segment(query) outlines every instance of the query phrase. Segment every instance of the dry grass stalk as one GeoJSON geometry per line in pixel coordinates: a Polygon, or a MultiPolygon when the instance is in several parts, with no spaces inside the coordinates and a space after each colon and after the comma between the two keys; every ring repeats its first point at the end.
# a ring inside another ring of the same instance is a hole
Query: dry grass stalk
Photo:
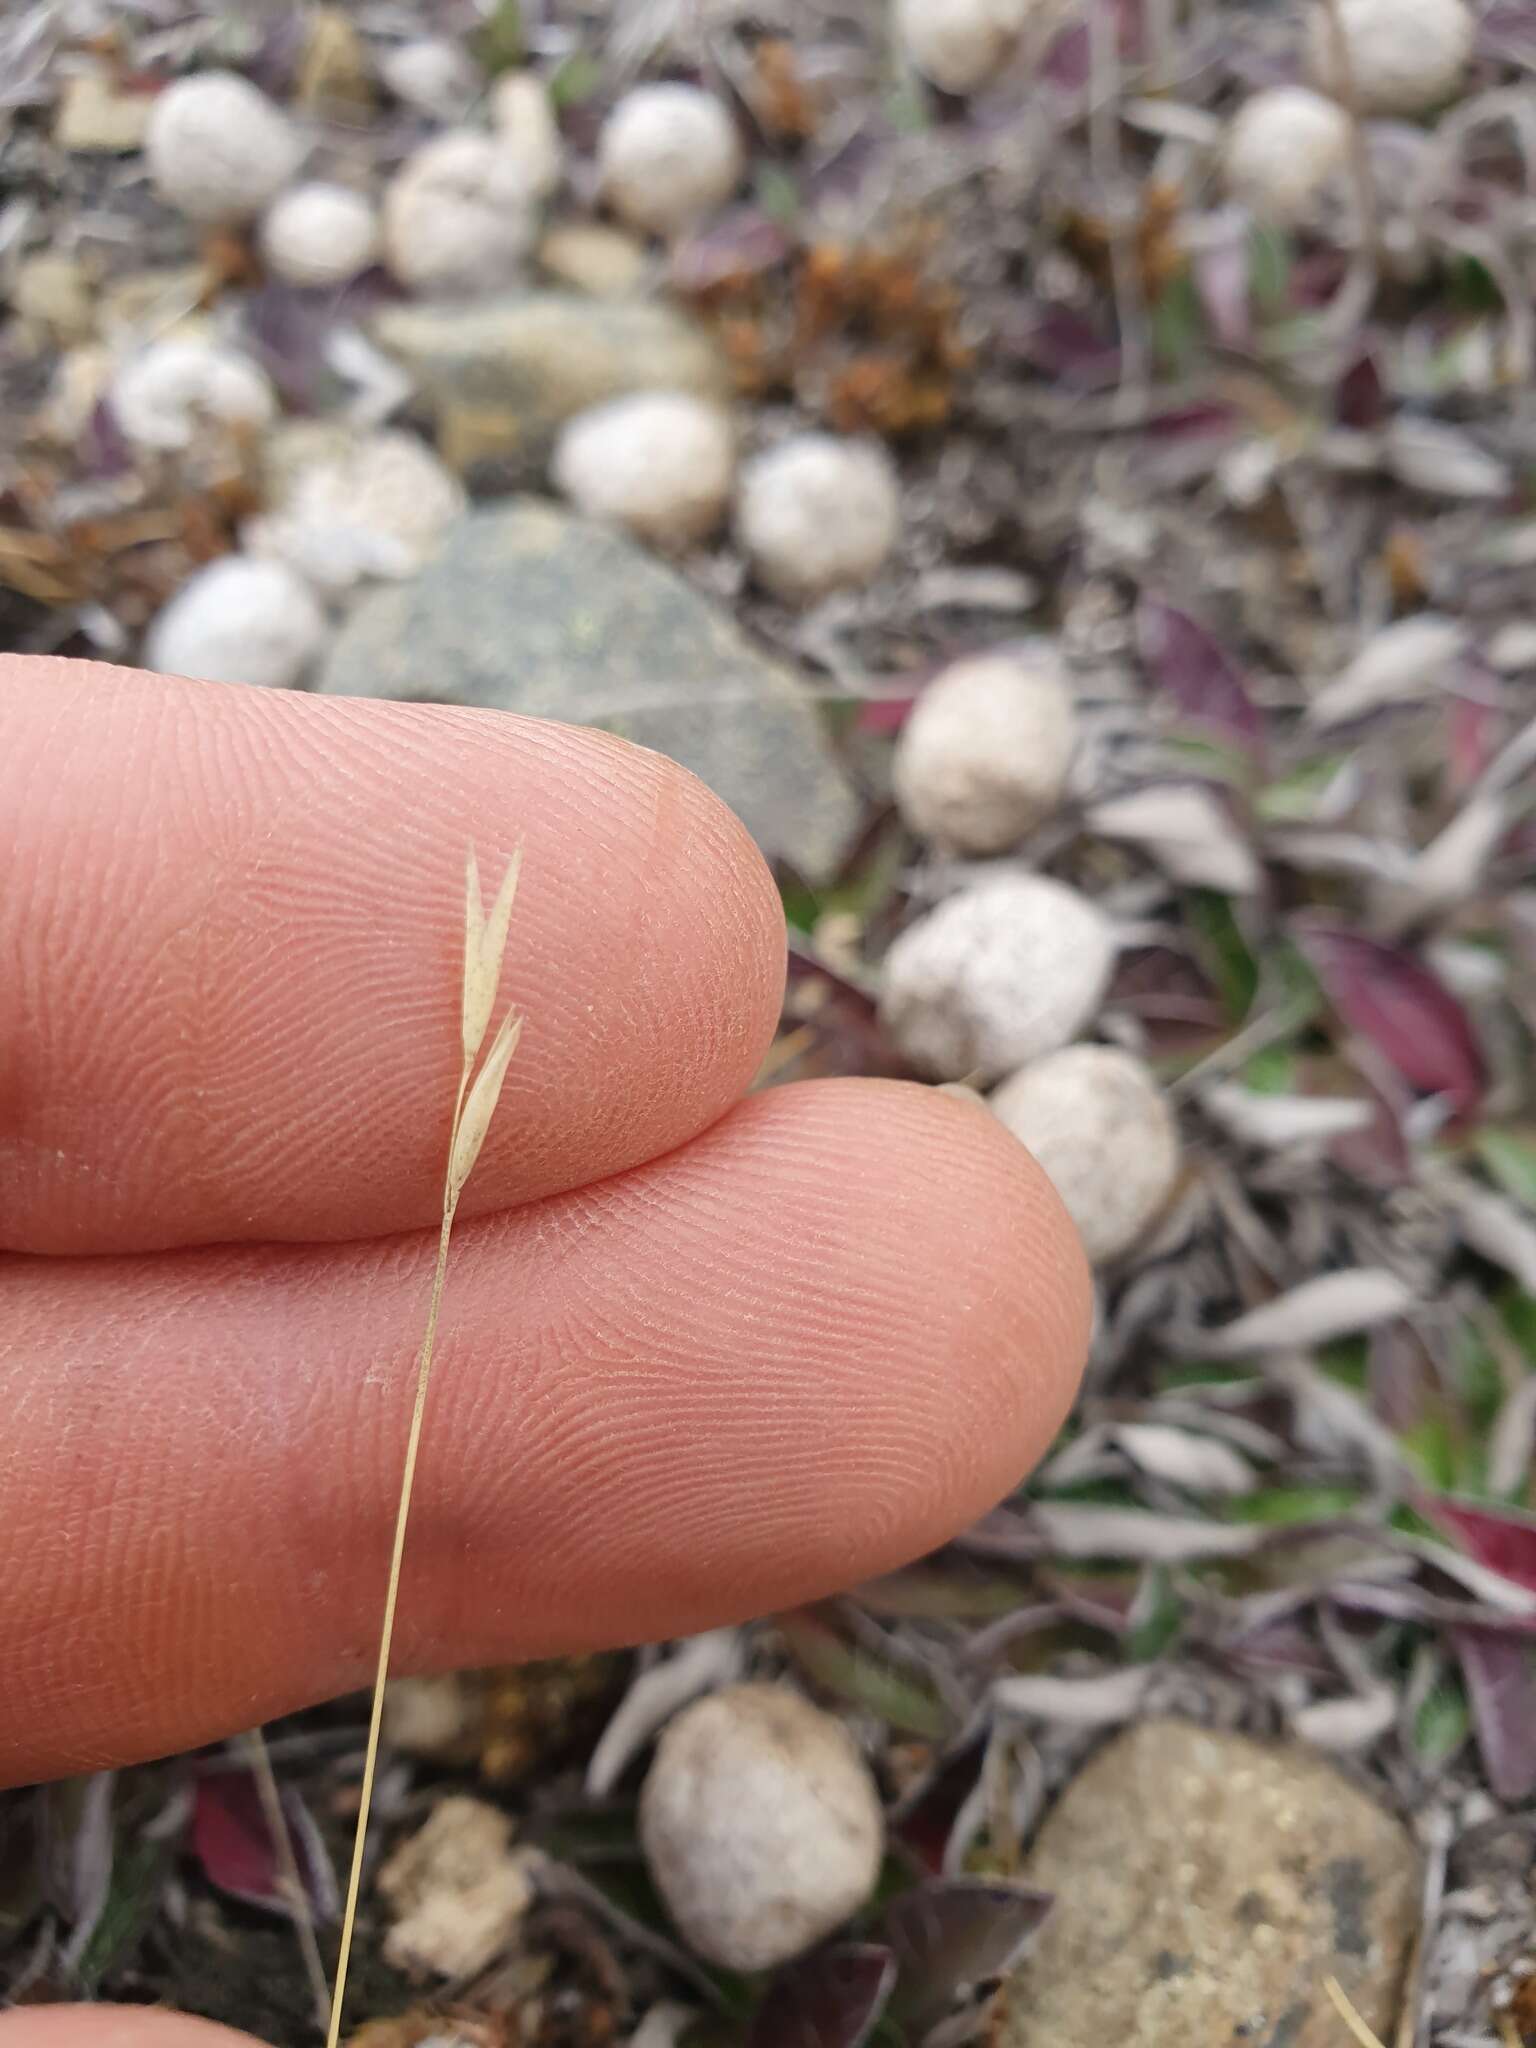
{"type": "Polygon", "coordinates": [[[1360,2048],[1383,2048],[1383,2044],[1361,2016],[1336,1978],[1330,1975],[1323,1979],[1324,1990],[1360,2048]]]}
{"type": "Polygon", "coordinates": [[[317,1938],[314,1917],[263,1732],[258,1728],[248,1731],[242,1739],[277,1861],[279,1890],[293,1915],[299,1948],[315,2004],[316,2020],[325,2027],[330,2003],[330,1990],[317,1938]]]}
{"type": "Polygon", "coordinates": [[[348,1883],[334,1991],[331,1995],[327,2048],[337,2048],[354,1930],[407,1531],[452,1230],[458,1202],[483,1146],[522,1027],[522,1018],[510,1012],[502,1020],[476,1076],[475,1069],[495,1003],[521,861],[520,850],[513,855],[489,914],[484,908],[477,860],[472,847],[467,859],[461,1014],[461,1064],[455,1096],[445,1174],[440,1232],[401,1483],[374,1685],[359,1809],[348,1883]]]}

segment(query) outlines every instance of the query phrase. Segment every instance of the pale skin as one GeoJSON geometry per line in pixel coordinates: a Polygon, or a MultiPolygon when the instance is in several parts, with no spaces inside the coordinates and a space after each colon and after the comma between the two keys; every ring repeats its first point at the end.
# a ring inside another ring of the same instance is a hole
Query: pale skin
{"type": "MultiPolygon", "coordinates": [[[[525,864],[502,985],[528,1023],[457,1228],[402,1592],[396,1670],[432,1670],[674,1636],[826,1594],[935,1547],[1017,1484],[1063,1417],[1086,1347],[1090,1289],[1070,1225],[1028,1154],[981,1109],[915,1086],[832,1080],[748,1095],[778,1015],[785,938],[773,883],[737,821],[682,770],[606,736],[504,716],[223,688],[90,664],[0,656],[0,1512],[7,1521],[0,1638],[10,1723],[0,1733],[0,1783],[24,1783],[190,1748],[369,1681],[456,1079],[463,866],[470,840],[490,873],[521,843],[525,864]]],[[[175,2014],[92,2007],[0,2013],[0,2048],[217,2048],[242,2038],[175,2014]]]]}

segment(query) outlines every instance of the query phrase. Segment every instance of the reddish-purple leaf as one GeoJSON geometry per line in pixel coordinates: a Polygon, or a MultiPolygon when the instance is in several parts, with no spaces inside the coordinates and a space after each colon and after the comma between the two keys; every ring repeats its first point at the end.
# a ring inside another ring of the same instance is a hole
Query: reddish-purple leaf
{"type": "Polygon", "coordinates": [[[1536,1592],[1536,1516],[1512,1509],[1475,1506],[1441,1497],[1418,1503],[1425,1514],[1458,1539],[1465,1550],[1478,1562],[1515,1583],[1536,1592]]]}
{"type": "Polygon", "coordinates": [[[1339,379],[1335,393],[1335,411],[1340,425],[1359,431],[1374,430],[1386,421],[1388,406],[1380,364],[1375,346],[1368,345],[1361,348],[1339,379]]]}
{"type": "Polygon", "coordinates": [[[1466,1684],[1475,1733],[1490,1785],[1497,1796],[1508,1802],[1523,1801],[1536,1789],[1536,1679],[1533,1675],[1530,1646],[1510,1636],[1477,1627],[1460,1627],[1451,1632],[1466,1684]]]}
{"type": "Polygon", "coordinates": [[[1006,314],[998,324],[997,339],[1002,349],[1060,383],[1078,391],[1098,391],[1114,385],[1121,376],[1122,356],[1118,343],[1075,309],[1060,303],[1044,303],[1006,314]]]}
{"type": "Polygon", "coordinates": [[[957,1819],[980,1774],[985,1740],[977,1735],[944,1760],[904,1802],[891,1824],[891,1835],[934,1877],[943,1872],[945,1853],[957,1819]]]}
{"type": "Polygon", "coordinates": [[[1369,1042],[1418,1092],[1447,1097],[1460,1117],[1475,1107],[1486,1085],[1483,1059],[1465,1008],[1426,964],[1404,949],[1339,926],[1309,919],[1297,922],[1296,937],[1330,1001],[1350,1030],[1369,1042]]]}
{"type": "Polygon", "coordinates": [[[896,1961],[889,1947],[850,1943],[824,1948],[780,1971],[753,2018],[747,2037],[747,2048],[860,2048],[885,2009],[896,1979],[896,1961]]]}
{"type": "Polygon", "coordinates": [[[743,206],[728,212],[706,230],[682,240],[672,252],[669,278],[675,291],[694,296],[768,273],[786,260],[793,245],[782,227],[758,208],[743,206]]]}
{"type": "Polygon", "coordinates": [[[1137,635],[1141,657],[1155,681],[1171,697],[1187,720],[1219,735],[1223,741],[1257,757],[1264,751],[1265,735],[1262,716],[1249,695],[1236,664],[1210,632],[1183,611],[1151,595],[1143,595],[1137,610],[1137,635]]]}
{"type": "Polygon", "coordinates": [[[1464,793],[1480,778],[1498,753],[1505,739],[1506,721],[1497,697],[1502,684],[1495,672],[1479,668],[1478,679],[1481,687],[1476,694],[1458,692],[1450,698],[1447,715],[1450,786],[1456,793],[1464,793]]]}
{"type": "MultiPolygon", "coordinates": [[[[282,1913],[291,1910],[283,1895],[281,1865],[254,1778],[247,1771],[231,1770],[211,1773],[197,1783],[191,1825],[190,1845],[205,1874],[220,1890],[242,1902],[282,1913]]],[[[315,1913],[323,1919],[333,1917],[336,1907],[336,1878],[315,1823],[292,1787],[283,1787],[281,1797],[296,1861],[315,1913]]]]}
{"type": "Polygon", "coordinates": [[[899,1968],[890,2011],[914,2041],[948,2013],[961,1991],[1008,1973],[1051,1909],[1052,1895],[1000,1880],[966,1879],[931,1879],[894,1899],[886,1911],[882,1931],[899,1968]]]}
{"type": "Polygon", "coordinates": [[[871,699],[861,705],[855,720],[855,728],[860,734],[881,737],[892,736],[901,730],[917,700],[917,692],[909,694],[871,699]]]}

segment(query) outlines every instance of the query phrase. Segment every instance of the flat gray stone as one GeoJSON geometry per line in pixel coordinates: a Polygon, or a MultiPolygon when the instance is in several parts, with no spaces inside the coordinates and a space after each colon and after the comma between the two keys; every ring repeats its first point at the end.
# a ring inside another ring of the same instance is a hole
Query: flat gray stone
{"type": "Polygon", "coordinates": [[[814,703],[792,672],[752,646],[727,615],[628,539],[536,498],[515,498],[466,516],[449,534],[439,555],[410,583],[382,588],[361,601],[335,640],[317,687],[328,693],[481,706],[597,726],[667,754],[698,774],[740,815],[767,854],[787,856],[813,880],[832,865],[858,824],[858,802],[828,747],[814,703]]]}
{"type": "Polygon", "coordinates": [[[423,303],[387,307],[371,323],[371,335],[413,378],[424,409],[433,417],[443,458],[462,473],[481,462],[537,458],[563,422],[592,404],[639,390],[666,389],[718,397],[729,395],[727,366],[709,336],[676,307],[639,298],[603,298],[552,290],[519,292],[466,303],[423,303]]]}
{"type": "Polygon", "coordinates": [[[1138,1724],[1098,1753],[1067,1788],[1039,1833],[1023,1873],[1026,1882],[1054,1893],[1056,1903],[1025,1963],[1003,1990],[995,2048],[1317,2048],[1339,2048],[1348,2035],[1323,1988],[1331,1973],[1378,2036],[1390,2042],[1419,1909],[1418,1855],[1405,1828],[1317,1754],[1293,1744],[1270,1745],[1168,1719],[1138,1724]]]}

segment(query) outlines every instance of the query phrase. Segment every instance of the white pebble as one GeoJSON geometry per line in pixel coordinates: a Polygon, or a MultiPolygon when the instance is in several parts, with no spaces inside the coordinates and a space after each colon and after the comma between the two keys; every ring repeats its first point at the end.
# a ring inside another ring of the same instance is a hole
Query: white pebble
{"type": "Polygon", "coordinates": [[[238,221],[256,217],[294,176],[305,150],[285,114],[244,78],[226,70],[197,73],[176,82],[155,98],[146,136],[146,156],[155,186],[165,201],[190,218],[202,221],[238,221]]]}
{"type": "MultiPolygon", "coordinates": [[[[1465,0],[1338,0],[1355,99],[1364,115],[1411,116],[1431,111],[1453,97],[1463,82],[1474,44],[1475,23],[1465,0]]],[[[1315,0],[1308,18],[1309,63],[1315,81],[1324,89],[1345,98],[1345,83],[1338,65],[1329,7],[1315,0]]]]}
{"type": "Polygon", "coordinates": [[[884,1846],[880,1800],[869,1770],[842,1724],[783,1685],[747,1684],[718,1691],[679,1713],[661,1737],[640,1801],[640,1837],[648,1866],[679,1930],[698,1955],[728,1969],[754,1971],[772,1967],[817,1943],[866,1903],[877,1881],[884,1846]]]}
{"type": "Polygon", "coordinates": [[[468,110],[480,87],[480,75],[472,60],[459,45],[444,37],[421,37],[396,46],[381,59],[380,74],[388,90],[407,105],[444,121],[459,118],[468,110]]]}
{"type": "Polygon", "coordinates": [[[109,391],[114,418],[127,439],[143,447],[170,450],[186,449],[208,427],[249,431],[267,424],[277,413],[277,399],[271,383],[256,361],[241,352],[207,340],[171,337],[151,344],[128,357],[115,371],[109,391]]]}
{"type": "Polygon", "coordinates": [[[504,148],[518,162],[530,193],[539,201],[548,198],[560,184],[563,164],[563,144],[548,90],[542,80],[530,73],[514,72],[506,74],[497,84],[491,100],[491,123],[504,148]]]}
{"type": "Polygon", "coordinates": [[[940,89],[956,94],[969,94],[988,83],[1011,54],[1029,9],[1029,0],[898,0],[895,23],[906,55],[914,67],[940,89]]]}
{"type": "Polygon", "coordinates": [[[879,444],[849,441],[824,433],[803,433],[758,456],[743,473],[736,514],[737,536],[762,584],[788,603],[807,604],[837,589],[866,584],[876,576],[894,548],[900,527],[900,502],[894,469],[879,444]]]}
{"type": "Polygon", "coordinates": [[[1255,94],[1245,103],[1231,124],[1224,156],[1224,177],[1229,190],[1259,218],[1278,225],[1292,225],[1308,217],[1321,195],[1346,167],[1349,150],[1349,122],[1342,108],[1334,101],[1303,86],[1283,86],[1255,94]]]}
{"type": "Polygon", "coordinates": [[[435,553],[449,527],[465,507],[464,488],[430,448],[416,436],[400,430],[383,429],[360,436],[352,445],[300,465],[271,511],[248,524],[241,537],[251,552],[279,557],[326,591],[341,591],[366,578],[405,578],[415,573],[435,553]]]}
{"type": "Polygon", "coordinates": [[[1010,873],[989,877],[949,898],[898,936],[887,954],[881,1015],[895,1043],[915,1068],[938,1079],[992,1081],[1071,1042],[1093,1020],[1110,978],[1116,950],[1112,927],[1094,904],[1075,890],[1046,876],[1010,873]]]}
{"type": "Polygon", "coordinates": [[[1099,1264],[1119,1257],[1135,1243],[1165,1204],[1179,1175],[1180,1149],[1174,1120],[1149,1071],[1131,1055],[1109,1046],[1085,1045],[1066,1048],[1027,1067],[1004,1083],[990,1100],[999,1120],[1027,1146],[1054,1186],[1079,1233],[1090,1260],[1099,1264]]]}
{"type": "Polygon", "coordinates": [[[729,200],[744,167],[740,138],[728,110],[712,94],[682,82],[636,86],[618,102],[601,130],[596,150],[602,190],[615,211],[631,225],[662,236],[672,236],[698,224],[729,200]]]}
{"type": "Polygon", "coordinates": [[[156,671],[214,681],[280,688],[296,685],[324,647],[327,623],[318,602],[303,580],[283,564],[234,554],[220,558],[197,571],[151,622],[145,649],[145,664],[156,671]]]}
{"type": "Polygon", "coordinates": [[[415,291],[474,294],[496,290],[517,280],[535,234],[534,202],[522,165],[493,136],[473,129],[450,130],[422,147],[405,162],[385,192],[383,212],[384,245],[389,268],[400,281],[415,291]]]}
{"type": "Polygon", "coordinates": [[[261,246],[269,268],[278,276],[299,287],[320,288],[345,283],[372,263],[379,247],[379,224],[374,206],[366,196],[344,185],[315,181],[297,185],[279,197],[262,220],[261,246]]]}
{"type": "Polygon", "coordinates": [[[735,460],[734,434],[728,416],[720,407],[682,392],[629,394],[587,409],[566,425],[554,451],[551,473],[557,488],[588,516],[621,524],[660,549],[677,550],[704,539],[720,525],[730,496],[735,460]]]}
{"type": "Polygon", "coordinates": [[[1075,708],[1060,655],[1052,642],[1042,639],[957,661],[926,687],[902,730],[893,761],[893,785],[898,806],[912,830],[946,850],[973,856],[996,854],[1010,848],[1052,814],[1062,800],[1075,744],[1075,708]]]}

